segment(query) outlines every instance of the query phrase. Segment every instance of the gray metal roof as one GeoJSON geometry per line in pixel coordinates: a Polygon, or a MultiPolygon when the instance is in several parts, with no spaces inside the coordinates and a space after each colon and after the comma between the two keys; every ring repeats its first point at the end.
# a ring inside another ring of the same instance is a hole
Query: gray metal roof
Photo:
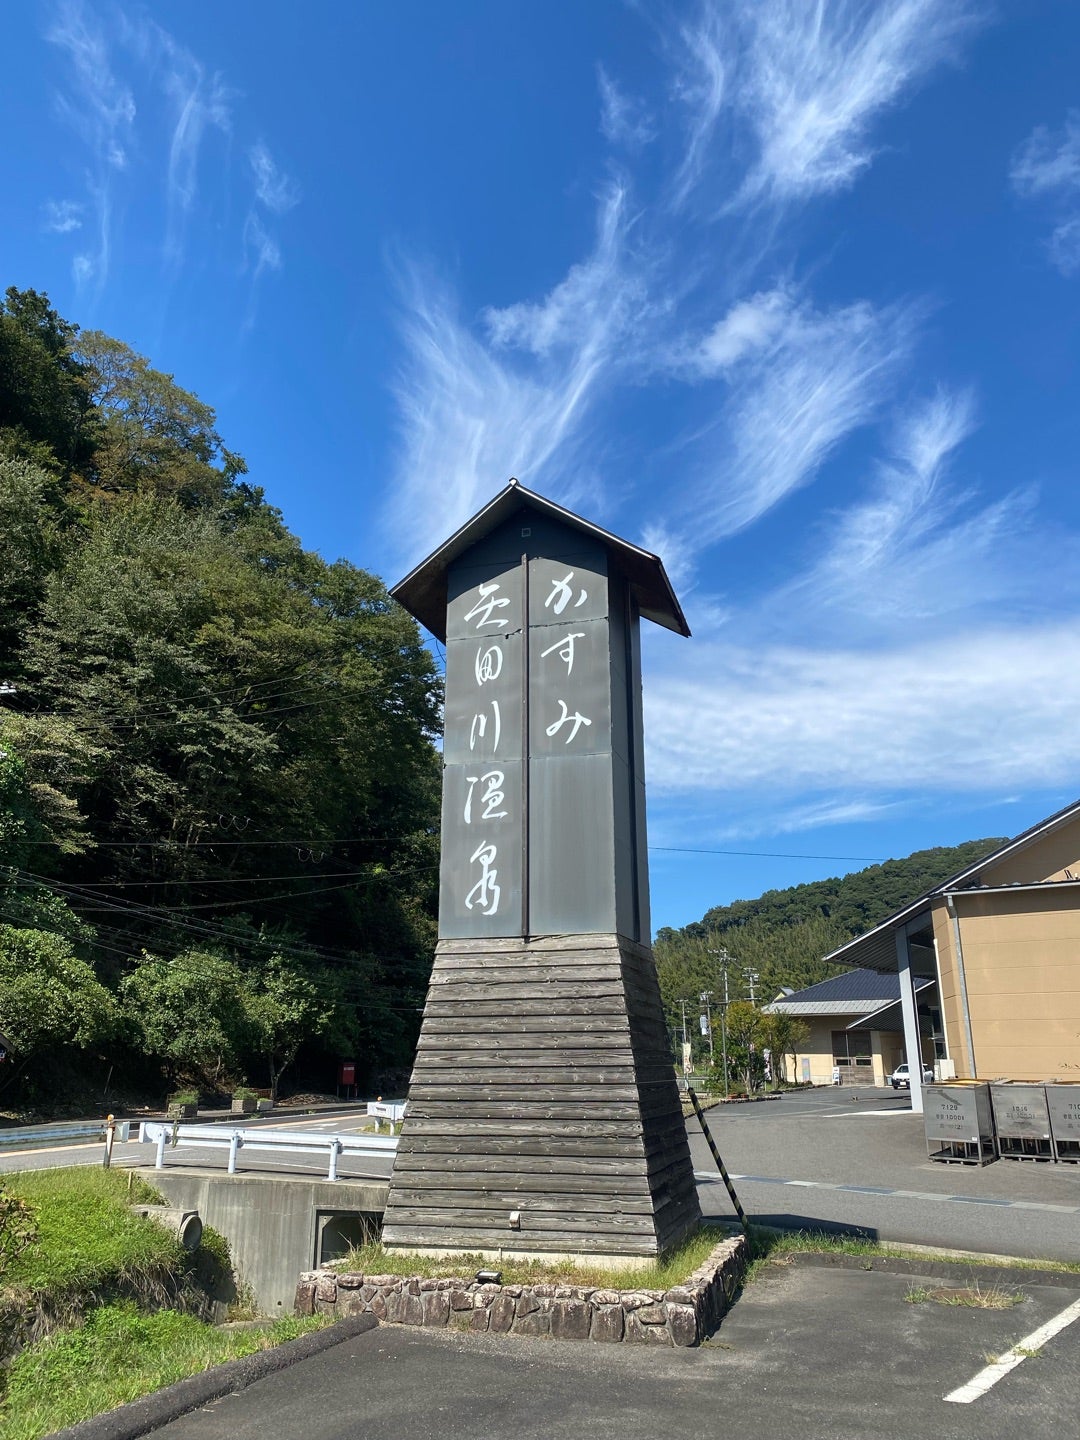
{"type": "MultiPolygon", "coordinates": [[[[891,1009],[900,999],[899,975],[894,971],[890,973],[868,969],[857,969],[835,976],[787,996],[781,997],[764,1008],[768,1011],[782,1011],[802,1016],[827,1015],[855,1015],[860,1017],[859,1023],[891,1009]]],[[[914,979],[917,993],[934,983],[930,978],[918,977],[914,979]]]]}
{"type": "MultiPolygon", "coordinates": [[[[854,964],[884,971],[896,971],[895,931],[930,913],[932,901],[953,891],[976,888],[980,873],[1005,858],[1026,848],[1080,815],[1079,799],[1029,828],[990,853],[929,890],[868,931],[822,958],[831,963],[854,964]]],[[[1049,886],[1063,882],[1044,882],[1049,886]]]]}
{"type": "Polygon", "coordinates": [[[590,536],[605,546],[628,581],[642,616],[687,637],[691,633],[660,558],[618,537],[519,484],[512,478],[504,489],[389,591],[391,595],[441,641],[446,641],[447,572],[449,565],[470,547],[520,510],[532,509],[590,536]]]}

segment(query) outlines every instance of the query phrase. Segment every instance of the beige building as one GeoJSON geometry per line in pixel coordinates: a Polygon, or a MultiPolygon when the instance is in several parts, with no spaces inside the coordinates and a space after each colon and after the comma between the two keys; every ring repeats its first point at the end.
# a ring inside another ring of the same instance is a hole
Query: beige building
{"type": "MultiPolygon", "coordinates": [[[[783,1075],[788,1081],[825,1085],[885,1085],[890,1074],[905,1057],[898,974],[860,969],[846,972],[796,992],[781,995],[763,1009],[796,1016],[808,1029],[795,1054],[782,1057],[783,1075]]],[[[939,1015],[930,1003],[934,998],[934,982],[927,979],[915,981],[925,1063],[933,1065],[935,1031],[939,1026],[939,1015]]]]}
{"type": "MultiPolygon", "coordinates": [[[[903,908],[881,924],[825,958],[833,962],[898,974],[906,1058],[916,1050],[916,983],[932,980],[942,1027],[933,1056],[942,1077],[1047,1081],[1080,1079],[1080,801],[1036,825],[903,908]]],[[[922,1109],[919,1071],[912,1066],[912,1108],[922,1109]]]]}

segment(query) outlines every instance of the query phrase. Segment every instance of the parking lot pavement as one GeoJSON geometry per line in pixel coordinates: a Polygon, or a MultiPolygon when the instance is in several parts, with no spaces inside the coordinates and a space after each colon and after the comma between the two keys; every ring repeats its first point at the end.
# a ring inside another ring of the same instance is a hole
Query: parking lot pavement
{"type": "Polygon", "coordinates": [[[1062,1331],[979,1398],[965,1405],[943,1399],[1008,1349],[1077,1300],[1077,1291],[1025,1285],[1024,1302],[1004,1311],[907,1302],[918,1278],[888,1274],[775,1267],[746,1289],[711,1342],[692,1352],[534,1340],[385,1327],[343,1344],[156,1431],[165,1440],[264,1440],[266,1433],[315,1440],[460,1440],[575,1440],[598,1437],[758,1440],[762,1434],[795,1435],[802,1440],[897,1440],[1057,1440],[1076,1431],[1075,1378],[1080,1338],[1080,1322],[1062,1331]]]}
{"type": "MultiPolygon", "coordinates": [[[[1080,1259],[1080,1166],[1000,1160],[983,1168],[929,1161],[921,1115],[912,1114],[905,1092],[835,1089],[786,1094],[777,1101],[712,1108],[705,1117],[748,1216],[759,1223],[811,1229],[858,1227],[873,1238],[1036,1258],[1080,1259]]],[[[688,1124],[702,1207],[707,1216],[728,1216],[732,1209],[695,1121],[688,1124]]]]}

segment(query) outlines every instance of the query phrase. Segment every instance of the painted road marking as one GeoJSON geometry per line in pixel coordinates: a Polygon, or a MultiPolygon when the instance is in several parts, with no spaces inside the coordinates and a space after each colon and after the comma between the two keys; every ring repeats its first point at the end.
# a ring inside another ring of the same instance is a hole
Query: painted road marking
{"type": "Polygon", "coordinates": [[[970,1403],[986,1393],[1001,1379],[1033,1354],[1038,1352],[1049,1340],[1080,1318],[1080,1300],[1076,1300],[1058,1315],[1018,1342],[1011,1350],[988,1365],[965,1384],[943,1397],[946,1402],[963,1404],[970,1403]]]}
{"type": "MultiPolygon", "coordinates": [[[[930,1192],[921,1192],[899,1189],[740,1174],[731,1174],[732,1182],[754,1183],[799,1188],[817,1188],[839,1192],[867,1194],[884,1197],[991,1206],[997,1208],[1013,1208],[1071,1215],[1080,1214],[1080,1207],[1019,1200],[1011,1201],[995,1197],[978,1197],[930,1192]]],[[[709,1172],[695,1172],[695,1179],[707,1183],[721,1183],[719,1175],[709,1172]]]]}

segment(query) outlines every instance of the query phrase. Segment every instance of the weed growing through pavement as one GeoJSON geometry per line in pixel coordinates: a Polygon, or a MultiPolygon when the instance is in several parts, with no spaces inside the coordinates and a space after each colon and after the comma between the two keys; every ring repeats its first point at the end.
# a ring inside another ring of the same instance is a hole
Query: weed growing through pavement
{"type": "Polygon", "coordinates": [[[912,1285],[904,1297],[906,1303],[917,1304],[930,1302],[952,1307],[994,1310],[1004,1310],[1024,1302],[1029,1297],[1021,1290],[1008,1290],[999,1286],[983,1287],[977,1280],[973,1285],[965,1287],[939,1287],[929,1288],[912,1285]]]}

